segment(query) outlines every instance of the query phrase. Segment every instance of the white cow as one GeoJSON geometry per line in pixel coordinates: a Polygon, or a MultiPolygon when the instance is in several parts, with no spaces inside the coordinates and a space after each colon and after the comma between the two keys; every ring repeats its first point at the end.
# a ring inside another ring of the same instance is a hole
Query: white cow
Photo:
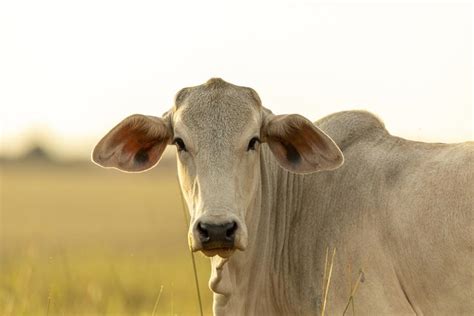
{"type": "Polygon", "coordinates": [[[473,241],[474,143],[432,144],[411,141],[392,136],[386,130],[382,122],[370,113],[358,111],[335,113],[313,124],[300,115],[274,115],[262,105],[257,93],[249,88],[236,86],[219,79],[212,79],[202,85],[183,89],[177,94],[173,108],[161,117],[134,115],[125,119],[108,133],[94,149],[93,160],[100,165],[133,172],[146,170],[156,165],[168,144],[176,144],[180,184],[191,214],[189,241],[192,251],[201,251],[211,258],[212,274],[209,284],[214,294],[214,314],[219,315],[312,315],[320,313],[324,300],[326,253],[336,249],[326,305],[327,315],[341,315],[357,282],[358,286],[347,313],[355,312],[360,315],[396,315],[411,314],[444,315],[474,314],[473,277],[473,241]]]}

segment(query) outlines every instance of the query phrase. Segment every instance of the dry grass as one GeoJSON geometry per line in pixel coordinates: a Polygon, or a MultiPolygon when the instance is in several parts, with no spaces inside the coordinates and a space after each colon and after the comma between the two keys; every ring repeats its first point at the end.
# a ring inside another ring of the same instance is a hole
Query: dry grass
{"type": "MultiPolygon", "coordinates": [[[[86,168],[54,168],[38,166],[3,168],[1,176],[0,275],[0,315],[191,315],[199,314],[199,310],[192,267],[187,247],[186,232],[174,170],[166,170],[159,167],[146,174],[126,174],[94,167],[86,168]]],[[[209,260],[198,255],[196,261],[205,314],[211,314],[211,295],[207,285],[209,274],[209,260]]]]}
{"type": "MultiPolygon", "coordinates": [[[[185,221],[174,169],[159,167],[146,174],[125,174],[92,166],[77,168],[54,168],[38,165],[2,168],[0,187],[0,315],[196,315],[200,313],[195,287],[193,270],[187,246],[185,221]]],[[[212,307],[211,294],[207,286],[210,271],[208,259],[197,255],[196,263],[200,284],[204,314],[211,314],[212,307]]],[[[327,308],[332,303],[328,301],[336,250],[330,256],[327,248],[322,288],[323,296],[321,315],[325,315],[327,308]]],[[[344,313],[348,312],[350,304],[354,314],[354,297],[363,277],[361,270],[351,292],[344,313]]]]}
{"type": "MultiPolygon", "coordinates": [[[[333,268],[335,263],[334,261],[336,253],[336,249],[333,250],[330,263],[328,262],[329,256],[329,248],[326,248],[326,252],[325,261],[324,271],[322,281],[322,301],[320,315],[323,316],[326,314],[326,309],[328,305],[328,296],[330,288],[333,268]]],[[[354,298],[360,284],[363,280],[364,276],[364,272],[360,269],[358,274],[357,279],[354,285],[352,285],[352,279],[349,280],[350,284],[350,295],[349,297],[342,315],[346,315],[350,305],[352,308],[352,315],[355,315],[354,298]]],[[[352,274],[350,269],[349,276],[353,275],[352,274]]]]}
{"type": "Polygon", "coordinates": [[[321,316],[325,315],[328,297],[332,275],[333,268],[334,264],[334,258],[336,253],[336,249],[334,249],[331,257],[331,261],[329,264],[328,260],[329,250],[328,247],[326,250],[325,263],[323,279],[323,299],[321,312],[321,316]]]}
{"type": "Polygon", "coordinates": [[[352,305],[352,315],[355,315],[354,300],[355,295],[360,284],[363,280],[364,272],[361,270],[360,269],[358,277],[354,286],[352,287],[351,285],[351,294],[350,296],[343,312],[343,315],[347,315],[346,314],[350,305],[352,305]]]}

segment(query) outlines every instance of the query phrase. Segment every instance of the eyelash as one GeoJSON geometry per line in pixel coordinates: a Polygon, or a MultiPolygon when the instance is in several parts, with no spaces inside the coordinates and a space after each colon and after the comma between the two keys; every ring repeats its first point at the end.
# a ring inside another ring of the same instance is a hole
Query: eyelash
{"type": "Polygon", "coordinates": [[[177,150],[180,152],[181,151],[187,151],[186,147],[183,140],[180,138],[175,138],[172,143],[177,146],[177,150]]]}
{"type": "Polygon", "coordinates": [[[250,141],[248,145],[247,151],[254,150],[256,150],[256,145],[261,142],[260,141],[258,137],[253,137],[250,141]]]}

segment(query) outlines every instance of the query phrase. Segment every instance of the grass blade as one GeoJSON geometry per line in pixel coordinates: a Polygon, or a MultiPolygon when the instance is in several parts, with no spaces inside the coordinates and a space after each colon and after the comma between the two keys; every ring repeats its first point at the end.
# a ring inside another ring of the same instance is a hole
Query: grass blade
{"type": "Polygon", "coordinates": [[[363,271],[361,270],[359,273],[358,279],[357,280],[355,284],[345,308],[343,314],[343,316],[345,315],[348,309],[352,302],[352,306],[353,314],[355,314],[353,300],[354,302],[354,296],[362,279],[363,275],[363,271]]]}
{"type": "Polygon", "coordinates": [[[335,254],[336,253],[336,249],[334,249],[331,260],[331,263],[330,263],[328,276],[324,292],[324,296],[323,305],[322,307],[321,316],[324,316],[326,308],[328,294],[331,280],[333,267],[335,254]]]}
{"type": "Polygon", "coordinates": [[[155,316],[156,315],[156,311],[162,294],[163,290],[163,285],[161,285],[160,290],[159,292],[156,300],[154,306],[152,313],[152,316],[155,316]]]}
{"type": "MultiPolygon", "coordinates": [[[[200,314],[202,316],[204,315],[203,311],[201,295],[199,286],[199,282],[198,277],[196,264],[194,254],[191,250],[190,252],[193,269],[196,288],[197,296],[199,304],[200,314]]],[[[190,218],[189,220],[188,215],[188,214],[187,210],[182,191],[180,190],[180,195],[182,204],[182,208],[184,215],[186,227],[188,230],[190,218]]],[[[178,182],[179,184],[179,180],[178,178],[178,182]]]]}

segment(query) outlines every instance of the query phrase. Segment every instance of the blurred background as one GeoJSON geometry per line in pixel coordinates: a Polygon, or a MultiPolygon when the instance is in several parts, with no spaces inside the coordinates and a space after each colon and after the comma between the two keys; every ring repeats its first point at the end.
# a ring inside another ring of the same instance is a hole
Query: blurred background
{"type": "MultiPolygon", "coordinates": [[[[383,2],[349,2],[329,4],[305,1],[240,2],[233,4],[214,1],[185,2],[59,1],[7,1],[0,3],[0,120],[1,136],[0,159],[0,315],[195,315],[199,311],[186,235],[186,227],[177,184],[173,148],[169,149],[159,166],[145,174],[127,174],[101,169],[90,162],[89,155],[95,143],[120,120],[133,113],[160,115],[171,107],[174,94],[182,87],[201,84],[211,77],[220,77],[232,83],[253,87],[260,95],[265,106],[277,113],[300,113],[313,120],[337,111],[352,109],[367,109],[381,117],[392,134],[419,141],[456,142],[473,140],[472,75],[472,5],[468,1],[459,3],[422,1],[415,4],[398,4],[383,2]]],[[[208,260],[199,254],[197,263],[205,313],[211,313],[211,295],[207,287],[209,272],[208,260]]]]}

